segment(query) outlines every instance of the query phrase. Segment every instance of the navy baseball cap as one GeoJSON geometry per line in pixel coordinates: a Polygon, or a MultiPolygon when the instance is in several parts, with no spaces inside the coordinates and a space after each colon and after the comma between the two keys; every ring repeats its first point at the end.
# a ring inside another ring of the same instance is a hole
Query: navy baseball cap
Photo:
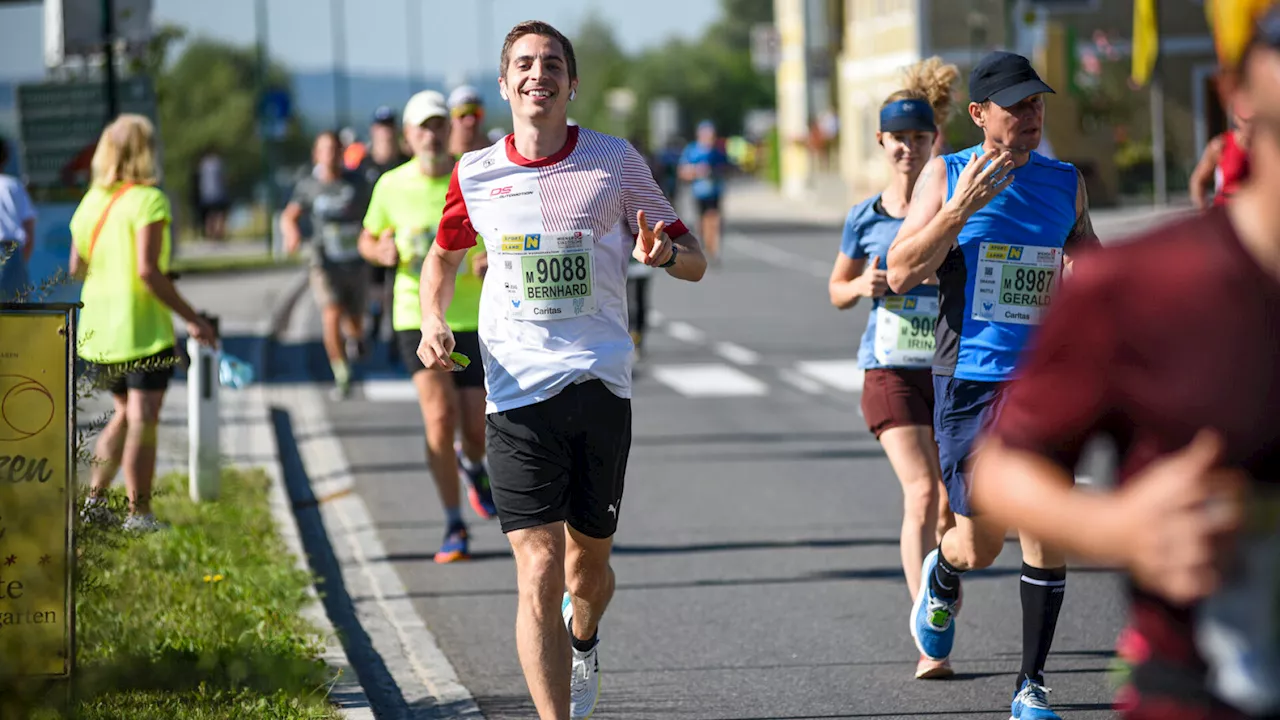
{"type": "Polygon", "coordinates": [[[373,114],[373,124],[395,125],[397,113],[391,107],[383,105],[378,107],[373,114]]]}
{"type": "Polygon", "coordinates": [[[1017,54],[1001,51],[995,51],[982,58],[970,74],[970,92],[972,101],[979,103],[989,100],[1002,107],[1010,107],[1033,95],[1043,93],[1054,93],[1053,89],[1041,80],[1028,59],[1017,54]]]}
{"type": "Polygon", "coordinates": [[[1270,10],[1259,20],[1257,30],[1255,37],[1261,42],[1268,47],[1280,49],[1280,4],[1270,10]]]}
{"type": "Polygon", "coordinates": [[[881,109],[879,126],[880,132],[896,132],[916,130],[930,132],[937,132],[933,110],[927,101],[918,99],[903,99],[890,103],[881,109]]]}

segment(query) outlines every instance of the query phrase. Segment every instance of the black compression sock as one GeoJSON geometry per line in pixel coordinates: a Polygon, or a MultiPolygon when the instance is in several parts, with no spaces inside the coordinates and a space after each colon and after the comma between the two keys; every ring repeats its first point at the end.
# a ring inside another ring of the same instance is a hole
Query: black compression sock
{"type": "Polygon", "coordinates": [[[949,602],[955,601],[959,596],[963,571],[958,570],[947,561],[939,547],[935,569],[928,579],[932,595],[949,602]]]}
{"type": "Polygon", "coordinates": [[[1015,691],[1020,688],[1024,678],[1028,678],[1039,684],[1043,684],[1043,672],[1053,639],[1065,592],[1066,576],[1066,567],[1045,569],[1033,567],[1024,563],[1022,567],[1021,584],[1021,598],[1023,613],[1023,643],[1022,666],[1015,691]]]}
{"type": "Polygon", "coordinates": [[[598,628],[589,640],[584,641],[578,639],[570,628],[570,635],[573,648],[579,652],[586,652],[594,648],[598,641],[598,628]]]}

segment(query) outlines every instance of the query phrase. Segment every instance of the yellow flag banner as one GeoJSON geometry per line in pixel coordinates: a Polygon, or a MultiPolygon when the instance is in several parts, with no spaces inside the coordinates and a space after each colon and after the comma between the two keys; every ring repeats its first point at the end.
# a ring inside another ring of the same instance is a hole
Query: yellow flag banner
{"type": "Polygon", "coordinates": [[[1158,57],[1159,42],[1156,11],[1156,0],[1135,0],[1134,6],[1131,79],[1139,86],[1144,86],[1149,81],[1158,57]]]}
{"type": "Polygon", "coordinates": [[[1244,50],[1252,38],[1256,22],[1272,6],[1276,4],[1276,0],[1206,0],[1205,5],[1207,19],[1212,31],[1220,64],[1226,67],[1234,67],[1240,60],[1244,50]]]}
{"type": "Polygon", "coordinates": [[[59,677],[69,675],[72,662],[71,519],[73,510],[71,413],[73,405],[70,377],[69,315],[65,310],[36,312],[0,310],[0,446],[0,675],[59,677]]]}

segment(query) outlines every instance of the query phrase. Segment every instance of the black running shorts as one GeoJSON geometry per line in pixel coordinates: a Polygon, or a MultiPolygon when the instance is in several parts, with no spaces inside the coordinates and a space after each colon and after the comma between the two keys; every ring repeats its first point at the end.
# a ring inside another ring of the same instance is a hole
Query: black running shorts
{"type": "Polygon", "coordinates": [[[617,528],[631,439],[631,400],[617,397],[598,379],[568,386],[556,396],[542,402],[487,416],[486,448],[491,485],[503,533],[563,521],[582,534],[601,539],[611,537],[617,528]]]}
{"type": "MultiPolygon", "coordinates": [[[[465,370],[450,373],[457,388],[484,388],[485,378],[478,334],[475,330],[454,332],[455,344],[455,351],[465,355],[472,361],[465,370]]],[[[401,361],[410,377],[426,368],[417,354],[422,336],[421,330],[401,330],[394,333],[401,361]]]]}

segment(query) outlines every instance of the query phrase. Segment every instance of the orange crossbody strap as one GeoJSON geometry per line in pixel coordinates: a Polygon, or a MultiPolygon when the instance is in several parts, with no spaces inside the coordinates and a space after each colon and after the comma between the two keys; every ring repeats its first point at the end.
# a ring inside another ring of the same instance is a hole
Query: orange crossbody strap
{"type": "Polygon", "coordinates": [[[135,185],[132,183],[126,183],[117,190],[110,199],[95,227],[91,236],[89,251],[89,256],[86,260],[90,259],[93,253],[110,211],[117,200],[130,189],[135,185]]]}

